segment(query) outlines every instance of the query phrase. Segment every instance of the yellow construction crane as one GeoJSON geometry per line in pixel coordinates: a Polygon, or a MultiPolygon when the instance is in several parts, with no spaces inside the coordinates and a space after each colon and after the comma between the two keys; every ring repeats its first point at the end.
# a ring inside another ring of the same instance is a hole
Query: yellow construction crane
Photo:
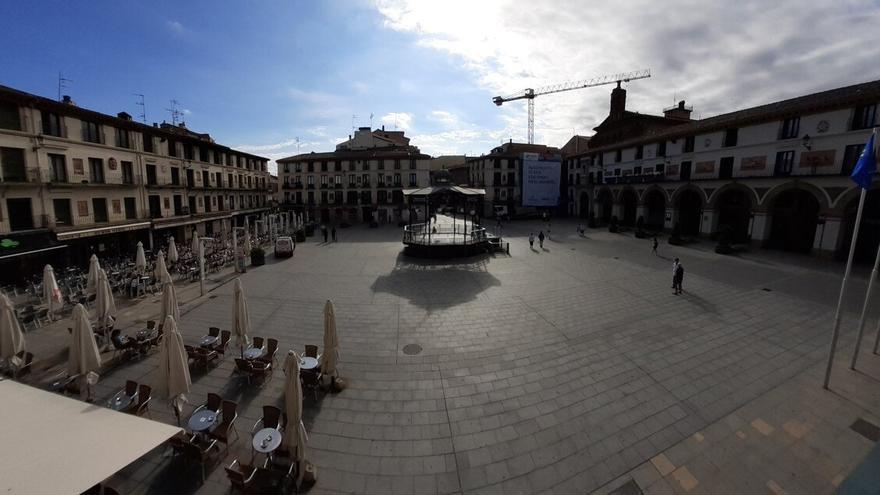
{"type": "Polygon", "coordinates": [[[650,69],[638,71],[608,75],[580,81],[568,82],[546,86],[538,89],[528,88],[518,93],[503,97],[498,95],[491,100],[500,107],[503,103],[522,99],[528,99],[528,143],[533,145],[534,137],[534,101],[535,97],[543,95],[615,83],[628,82],[634,80],[648,78],[651,76],[650,69]]]}

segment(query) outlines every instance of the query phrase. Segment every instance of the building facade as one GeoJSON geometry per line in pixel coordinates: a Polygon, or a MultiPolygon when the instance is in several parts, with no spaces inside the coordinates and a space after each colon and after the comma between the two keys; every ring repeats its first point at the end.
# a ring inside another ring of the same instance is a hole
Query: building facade
{"type": "Polygon", "coordinates": [[[403,132],[361,127],[346,141],[337,145],[335,151],[303,154],[277,160],[282,201],[285,207],[306,215],[309,219],[326,223],[343,223],[374,222],[382,224],[408,221],[408,212],[403,193],[404,188],[428,186],[431,167],[431,157],[421,153],[417,147],[410,145],[403,132]]]}
{"type": "Polygon", "coordinates": [[[112,116],[78,107],[68,98],[60,102],[0,86],[0,168],[3,174],[0,195],[0,233],[7,240],[0,250],[0,263],[18,263],[22,270],[49,260],[59,263],[84,263],[92,253],[109,256],[133,252],[135,241],[142,241],[147,249],[157,245],[165,236],[174,235],[179,242],[186,242],[194,233],[207,234],[224,231],[247,215],[264,213],[269,188],[268,159],[216,144],[208,135],[191,132],[183,126],[137,124],[125,113],[112,116]]]}
{"type": "MultiPolygon", "coordinates": [[[[622,225],[635,225],[641,217],[643,225],[657,229],[676,230],[683,236],[712,237],[724,230],[731,234],[735,242],[825,257],[840,256],[848,251],[859,192],[849,176],[876,123],[877,104],[880,99],[880,80],[812,94],[700,120],[690,120],[691,109],[682,102],[665,111],[681,121],[675,125],[664,124],[634,136],[626,133],[609,135],[598,128],[588,151],[567,157],[565,164],[574,177],[567,194],[575,200],[571,210],[601,225],[616,217],[622,225]]],[[[859,259],[872,259],[880,238],[880,194],[873,190],[868,196],[857,252],[859,259]]]]}
{"type": "Polygon", "coordinates": [[[518,143],[510,141],[495,148],[488,154],[467,159],[469,182],[470,186],[485,189],[484,208],[482,215],[486,217],[503,216],[523,216],[540,214],[535,208],[526,207],[522,206],[522,187],[523,153],[558,154],[560,150],[545,145],[518,143]]]}

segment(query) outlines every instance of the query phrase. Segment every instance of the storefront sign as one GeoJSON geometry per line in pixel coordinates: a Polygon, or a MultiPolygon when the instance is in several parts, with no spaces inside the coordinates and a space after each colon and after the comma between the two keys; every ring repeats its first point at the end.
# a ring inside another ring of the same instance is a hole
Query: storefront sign
{"type": "Polygon", "coordinates": [[[746,157],[742,158],[740,166],[741,170],[764,170],[766,167],[766,156],[756,156],[752,157],[746,157]]]}
{"type": "Polygon", "coordinates": [[[699,174],[712,173],[714,170],[714,161],[706,161],[702,162],[697,162],[695,165],[695,173],[699,174]]]}
{"type": "Polygon", "coordinates": [[[147,228],[150,226],[150,222],[141,222],[139,223],[129,224],[74,231],[62,232],[58,232],[57,235],[58,240],[67,240],[104,235],[112,234],[147,228]]]}
{"type": "Polygon", "coordinates": [[[834,166],[835,150],[818,150],[816,151],[810,151],[802,152],[799,165],[803,168],[826,167],[834,166]]]}
{"type": "Polygon", "coordinates": [[[671,165],[667,166],[666,171],[666,175],[669,176],[678,176],[679,174],[679,165],[677,164],[673,164],[675,165],[671,165]]]}

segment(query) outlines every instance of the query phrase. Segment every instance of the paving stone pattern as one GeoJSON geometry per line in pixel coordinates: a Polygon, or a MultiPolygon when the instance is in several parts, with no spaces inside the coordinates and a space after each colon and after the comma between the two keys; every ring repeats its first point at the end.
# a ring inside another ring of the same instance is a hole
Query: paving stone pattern
{"type": "MultiPolygon", "coordinates": [[[[608,493],[633,480],[646,493],[830,493],[867,453],[871,443],[848,428],[857,414],[877,422],[878,357],[865,353],[862,358],[873,376],[855,379],[842,365],[835,373],[836,392],[824,392],[819,385],[831,321],[833,299],[815,294],[836,293],[842,267],[770,253],[731,257],[716,255],[709,246],[673,247],[662,243],[659,256],[650,255],[650,241],[596,230],[577,237],[574,223],[556,223],[544,250],[529,249],[526,237],[542,225],[516,222],[504,227],[512,255],[482,256],[462,261],[429,261],[403,257],[398,229],[340,228],[339,242],[326,244],[311,238],[288,260],[273,260],[241,277],[249,302],[253,335],[279,339],[282,351],[322,342],[322,307],[326,298],[334,301],[341,348],[340,368],[348,387],[341,393],[306,398],[304,411],[309,439],[308,460],[317,466],[319,480],[309,493],[433,494],[608,493]],[[683,296],[671,294],[671,259],[681,256],[686,270],[683,296]],[[421,353],[404,353],[406,346],[421,346],[421,353]]],[[[229,486],[222,467],[236,457],[250,460],[249,433],[264,404],[282,405],[283,374],[278,373],[262,387],[249,387],[234,377],[231,357],[207,372],[193,371],[193,407],[212,391],[239,402],[239,440],[210,471],[205,485],[156,450],[111,480],[127,493],[225,493],[229,486]]],[[[180,325],[185,341],[193,343],[212,326],[228,328],[231,318],[232,283],[213,289],[212,296],[188,307],[180,325]]],[[[102,378],[97,395],[108,399],[127,378],[149,383],[155,375],[155,356],[117,369],[102,378]]],[[[846,315],[839,361],[849,361],[855,315],[846,315]]],[[[166,404],[155,404],[154,419],[175,422],[166,404]]]]}

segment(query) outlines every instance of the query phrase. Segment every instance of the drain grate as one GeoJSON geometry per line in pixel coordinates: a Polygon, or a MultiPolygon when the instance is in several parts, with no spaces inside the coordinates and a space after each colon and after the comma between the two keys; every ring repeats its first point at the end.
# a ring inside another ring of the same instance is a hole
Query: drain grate
{"type": "Polygon", "coordinates": [[[418,344],[409,344],[403,347],[403,353],[407,355],[416,355],[422,352],[423,348],[418,344]]]}
{"type": "Polygon", "coordinates": [[[643,492],[638,484],[635,480],[631,479],[630,480],[608,494],[609,495],[643,495],[643,492]]]}
{"type": "Polygon", "coordinates": [[[850,427],[853,431],[874,442],[880,441],[880,427],[859,417],[850,427]]]}
{"type": "Polygon", "coordinates": [[[772,292],[772,289],[766,288],[766,287],[761,289],[764,291],[771,292],[772,292]]]}
{"type": "Polygon", "coordinates": [[[211,295],[210,294],[209,299],[213,299],[217,297],[217,295],[211,295]]]}

